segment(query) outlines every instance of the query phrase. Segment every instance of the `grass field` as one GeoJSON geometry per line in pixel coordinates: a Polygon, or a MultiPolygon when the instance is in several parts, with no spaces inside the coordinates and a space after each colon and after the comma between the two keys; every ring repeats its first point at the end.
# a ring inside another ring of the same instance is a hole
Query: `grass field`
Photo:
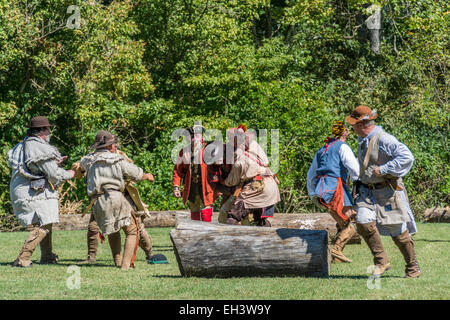
{"type": "Polygon", "coordinates": [[[345,254],[354,261],[350,264],[332,264],[329,278],[280,277],[272,278],[265,277],[217,279],[213,278],[184,278],[180,276],[169,235],[170,228],[153,228],[148,230],[153,240],[155,253],[163,253],[169,258],[169,265],[150,265],[146,263],[143,251],[139,249],[134,271],[123,271],[114,267],[107,241],[99,246],[97,266],[80,266],[80,289],[68,289],[67,279],[74,276],[69,267],[84,259],[86,255],[86,231],[55,231],[53,236],[54,250],[59,256],[61,262],[57,265],[39,265],[40,253],[39,247],[35,252],[32,259],[34,263],[32,268],[12,268],[10,265],[18,253],[26,237],[27,232],[0,233],[0,299],[149,299],[176,300],[181,299],[192,300],[253,300],[352,299],[450,299],[449,258],[450,224],[426,224],[418,223],[419,232],[414,236],[419,263],[422,271],[421,277],[417,279],[404,279],[404,262],[400,252],[389,237],[382,237],[385,248],[391,260],[392,268],[378,283],[370,280],[367,271],[372,262],[371,254],[366,244],[346,246],[345,254]]]}

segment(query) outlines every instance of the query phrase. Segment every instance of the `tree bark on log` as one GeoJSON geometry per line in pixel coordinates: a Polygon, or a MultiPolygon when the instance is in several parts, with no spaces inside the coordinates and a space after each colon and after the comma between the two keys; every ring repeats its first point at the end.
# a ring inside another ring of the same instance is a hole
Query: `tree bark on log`
{"type": "Polygon", "coordinates": [[[450,208],[448,207],[442,208],[438,207],[440,208],[427,209],[424,214],[426,223],[427,222],[435,222],[440,223],[438,222],[445,223],[450,223],[450,208]]]}
{"type": "Polygon", "coordinates": [[[328,236],[326,230],[304,230],[285,228],[272,228],[248,226],[238,226],[179,219],[176,228],[172,230],[170,234],[181,275],[186,276],[216,277],[257,276],[301,276],[328,277],[329,273],[330,257],[328,246],[328,236]]]}
{"type": "MultiPolygon", "coordinates": [[[[330,214],[326,213],[297,214],[275,213],[273,218],[268,218],[272,225],[272,227],[279,228],[290,228],[312,230],[326,230],[328,233],[330,244],[336,236],[337,232],[336,221],[332,218],[330,214]]],[[[356,233],[349,241],[347,244],[360,244],[362,240],[360,236],[356,233]]],[[[177,211],[177,219],[190,219],[190,216],[189,212],[177,211]]],[[[218,222],[218,214],[216,211],[212,217],[212,222],[218,222]]]]}
{"type": "MultiPolygon", "coordinates": [[[[279,213],[274,215],[274,217],[269,219],[273,227],[280,228],[291,228],[313,230],[327,230],[330,242],[330,243],[334,242],[332,241],[336,236],[338,230],[336,225],[336,221],[332,218],[330,214],[326,213],[297,214],[289,214],[279,213]]],[[[349,241],[347,244],[361,244],[361,237],[356,233],[349,241]]]]}

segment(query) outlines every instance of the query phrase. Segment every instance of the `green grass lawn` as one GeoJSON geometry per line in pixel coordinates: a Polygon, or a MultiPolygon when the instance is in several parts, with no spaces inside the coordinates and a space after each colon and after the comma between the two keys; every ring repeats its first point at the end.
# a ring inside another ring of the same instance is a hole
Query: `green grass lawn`
{"type": "Polygon", "coordinates": [[[27,232],[0,233],[0,299],[169,299],[229,300],[244,299],[248,300],[273,299],[294,300],[307,299],[450,299],[449,256],[450,224],[424,224],[418,223],[419,232],[414,236],[418,259],[422,272],[421,278],[415,279],[404,279],[404,262],[400,252],[390,238],[383,236],[383,242],[392,266],[391,270],[377,283],[370,281],[367,269],[372,263],[372,257],[366,244],[346,246],[345,254],[354,261],[349,264],[331,264],[330,278],[281,277],[271,278],[267,277],[218,279],[214,278],[184,278],[180,276],[169,235],[170,228],[152,228],[148,230],[153,240],[155,253],[163,253],[169,258],[169,265],[147,265],[143,251],[139,249],[134,270],[124,271],[114,267],[107,241],[99,245],[97,265],[80,267],[80,289],[68,289],[67,279],[73,276],[68,267],[86,258],[86,231],[55,231],[53,237],[54,250],[59,256],[61,262],[57,265],[39,265],[40,249],[36,250],[32,258],[34,264],[32,268],[12,268],[10,265],[17,255],[26,237],[27,232]]]}

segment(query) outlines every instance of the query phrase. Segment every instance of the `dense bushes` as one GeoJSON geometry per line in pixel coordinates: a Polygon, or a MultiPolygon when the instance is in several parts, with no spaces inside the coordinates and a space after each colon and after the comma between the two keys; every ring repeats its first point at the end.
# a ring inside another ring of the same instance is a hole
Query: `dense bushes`
{"type": "MultiPolygon", "coordinates": [[[[87,152],[97,130],[107,128],[120,136],[123,149],[141,166],[153,173],[157,180],[153,185],[141,183],[139,187],[152,210],[181,209],[182,203],[171,196],[172,149],[176,142],[171,140],[172,130],[201,121],[207,128],[217,128],[225,135],[225,129],[243,122],[253,129],[280,129],[280,169],[282,199],[278,211],[303,212],[313,209],[306,195],[306,173],[314,153],[328,134],[331,120],[341,119],[358,104],[366,104],[380,111],[379,124],[409,146],[417,160],[406,181],[413,209],[419,217],[424,208],[437,205],[450,190],[448,140],[449,125],[448,92],[448,3],[444,1],[384,1],[382,42],[379,54],[372,53],[368,40],[361,37],[362,26],[357,19],[365,14],[366,1],[247,0],[243,1],[169,0],[112,1],[108,6],[100,1],[12,1],[0,0],[0,136],[0,216],[10,215],[7,151],[24,137],[26,125],[34,115],[47,115],[56,126],[52,142],[69,156],[67,167],[87,152]],[[66,29],[67,6],[79,5],[82,20],[80,29],[66,29]]],[[[83,183],[77,182],[78,188],[70,193],[68,200],[86,199],[83,183]]],[[[348,143],[355,148],[356,140],[354,134],[348,143]]]]}

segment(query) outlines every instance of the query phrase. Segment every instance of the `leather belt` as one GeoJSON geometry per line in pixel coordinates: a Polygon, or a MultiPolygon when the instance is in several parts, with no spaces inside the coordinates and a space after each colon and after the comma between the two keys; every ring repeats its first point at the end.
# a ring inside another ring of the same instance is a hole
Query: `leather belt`
{"type": "Polygon", "coordinates": [[[90,202],[86,209],[84,211],[82,215],[82,217],[86,214],[90,212],[93,206],[100,196],[104,195],[105,193],[108,197],[108,193],[111,191],[119,191],[120,193],[120,190],[118,190],[110,188],[103,188],[101,189],[105,192],[96,194],[90,197],[90,202]]]}
{"type": "Polygon", "coordinates": [[[391,186],[390,182],[386,181],[383,181],[383,182],[372,184],[366,184],[362,183],[362,185],[369,189],[373,190],[375,189],[379,189],[383,188],[387,186],[391,186]]]}

